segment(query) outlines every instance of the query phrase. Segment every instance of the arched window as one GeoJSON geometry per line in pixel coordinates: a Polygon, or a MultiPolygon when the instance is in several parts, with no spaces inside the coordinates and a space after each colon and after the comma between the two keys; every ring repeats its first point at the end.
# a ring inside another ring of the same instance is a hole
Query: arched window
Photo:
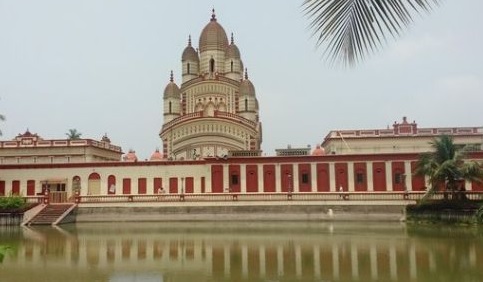
{"type": "Polygon", "coordinates": [[[233,72],[233,66],[234,64],[232,60],[230,64],[231,64],[231,72],[233,72]]]}
{"type": "Polygon", "coordinates": [[[215,61],[212,57],[212,59],[210,59],[210,72],[213,73],[215,68],[215,61]]]}
{"type": "Polygon", "coordinates": [[[187,74],[190,74],[190,63],[187,63],[187,74]]]}
{"type": "Polygon", "coordinates": [[[248,100],[246,97],[244,103],[245,101],[245,111],[248,111],[248,100]]]}
{"type": "Polygon", "coordinates": [[[172,103],[173,102],[169,101],[169,112],[171,115],[172,111],[172,103]]]}

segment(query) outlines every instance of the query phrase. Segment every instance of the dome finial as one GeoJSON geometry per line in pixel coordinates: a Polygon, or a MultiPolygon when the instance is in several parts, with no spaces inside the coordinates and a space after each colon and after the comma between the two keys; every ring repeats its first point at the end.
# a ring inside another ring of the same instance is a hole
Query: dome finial
{"type": "Polygon", "coordinates": [[[234,40],[233,31],[231,34],[231,43],[229,43],[233,45],[234,43],[234,40]]]}
{"type": "Polygon", "coordinates": [[[245,69],[245,77],[244,75],[245,79],[248,79],[248,72],[246,67],[245,69]]]}
{"type": "Polygon", "coordinates": [[[173,72],[171,69],[170,78],[170,82],[173,82],[174,80],[173,76],[173,72]]]}
{"type": "Polygon", "coordinates": [[[216,21],[215,9],[213,7],[212,12],[211,21],[216,21]]]}
{"type": "Polygon", "coordinates": [[[189,35],[188,42],[188,46],[191,47],[192,46],[191,41],[191,35],[189,35]]]}

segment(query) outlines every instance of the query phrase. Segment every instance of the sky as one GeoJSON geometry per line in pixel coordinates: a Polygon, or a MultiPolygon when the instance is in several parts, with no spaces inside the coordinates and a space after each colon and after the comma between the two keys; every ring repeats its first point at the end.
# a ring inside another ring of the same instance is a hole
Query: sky
{"type": "Polygon", "coordinates": [[[243,61],[255,86],[263,129],[262,151],[271,156],[277,148],[314,146],[321,143],[330,130],[386,128],[406,116],[421,127],[483,126],[483,37],[483,0],[449,0],[429,14],[416,17],[410,28],[397,40],[389,40],[381,50],[354,68],[337,68],[324,63],[321,49],[317,49],[301,7],[303,1],[255,0],[236,1],[216,0],[176,1],[154,0],[0,0],[0,111],[7,119],[0,123],[1,140],[11,140],[28,129],[45,139],[63,139],[70,128],[77,129],[83,137],[98,140],[105,134],[125,152],[133,148],[140,159],[147,159],[155,149],[162,147],[159,132],[163,123],[162,108],[163,91],[173,70],[176,82],[180,83],[181,55],[190,34],[196,48],[200,33],[211,17],[211,8],[215,8],[218,21],[228,34],[233,33],[243,61]]]}

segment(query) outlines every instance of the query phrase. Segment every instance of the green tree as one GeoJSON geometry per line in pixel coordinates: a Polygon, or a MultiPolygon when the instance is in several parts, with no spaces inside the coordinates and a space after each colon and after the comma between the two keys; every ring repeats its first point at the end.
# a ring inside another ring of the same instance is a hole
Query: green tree
{"type": "Polygon", "coordinates": [[[69,130],[66,134],[69,140],[75,140],[80,139],[80,138],[82,134],[83,133],[78,132],[77,129],[69,129],[69,130]]]}
{"type": "Polygon", "coordinates": [[[324,55],[331,63],[340,63],[345,66],[354,64],[361,61],[368,55],[379,49],[389,36],[395,38],[413,21],[413,15],[429,11],[434,7],[439,5],[443,0],[328,0],[304,0],[302,7],[305,14],[310,21],[309,26],[317,40],[316,46],[326,45],[324,55]]]}
{"type": "Polygon", "coordinates": [[[421,154],[415,173],[416,175],[427,176],[429,180],[429,186],[425,199],[439,190],[451,193],[453,199],[457,199],[456,192],[464,190],[464,181],[470,181],[483,182],[483,169],[481,164],[475,161],[464,161],[467,153],[464,147],[456,145],[451,137],[446,135],[443,135],[430,143],[434,151],[421,154]]]}

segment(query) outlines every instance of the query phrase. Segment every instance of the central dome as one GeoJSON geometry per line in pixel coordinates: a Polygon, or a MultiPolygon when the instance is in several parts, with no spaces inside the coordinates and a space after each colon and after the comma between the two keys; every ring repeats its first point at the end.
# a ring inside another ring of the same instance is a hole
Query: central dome
{"type": "Polygon", "coordinates": [[[225,51],[228,45],[228,39],[225,31],[221,25],[217,22],[216,17],[213,10],[212,17],[209,22],[204,28],[201,33],[199,41],[199,47],[201,53],[208,50],[216,50],[225,51]]]}

